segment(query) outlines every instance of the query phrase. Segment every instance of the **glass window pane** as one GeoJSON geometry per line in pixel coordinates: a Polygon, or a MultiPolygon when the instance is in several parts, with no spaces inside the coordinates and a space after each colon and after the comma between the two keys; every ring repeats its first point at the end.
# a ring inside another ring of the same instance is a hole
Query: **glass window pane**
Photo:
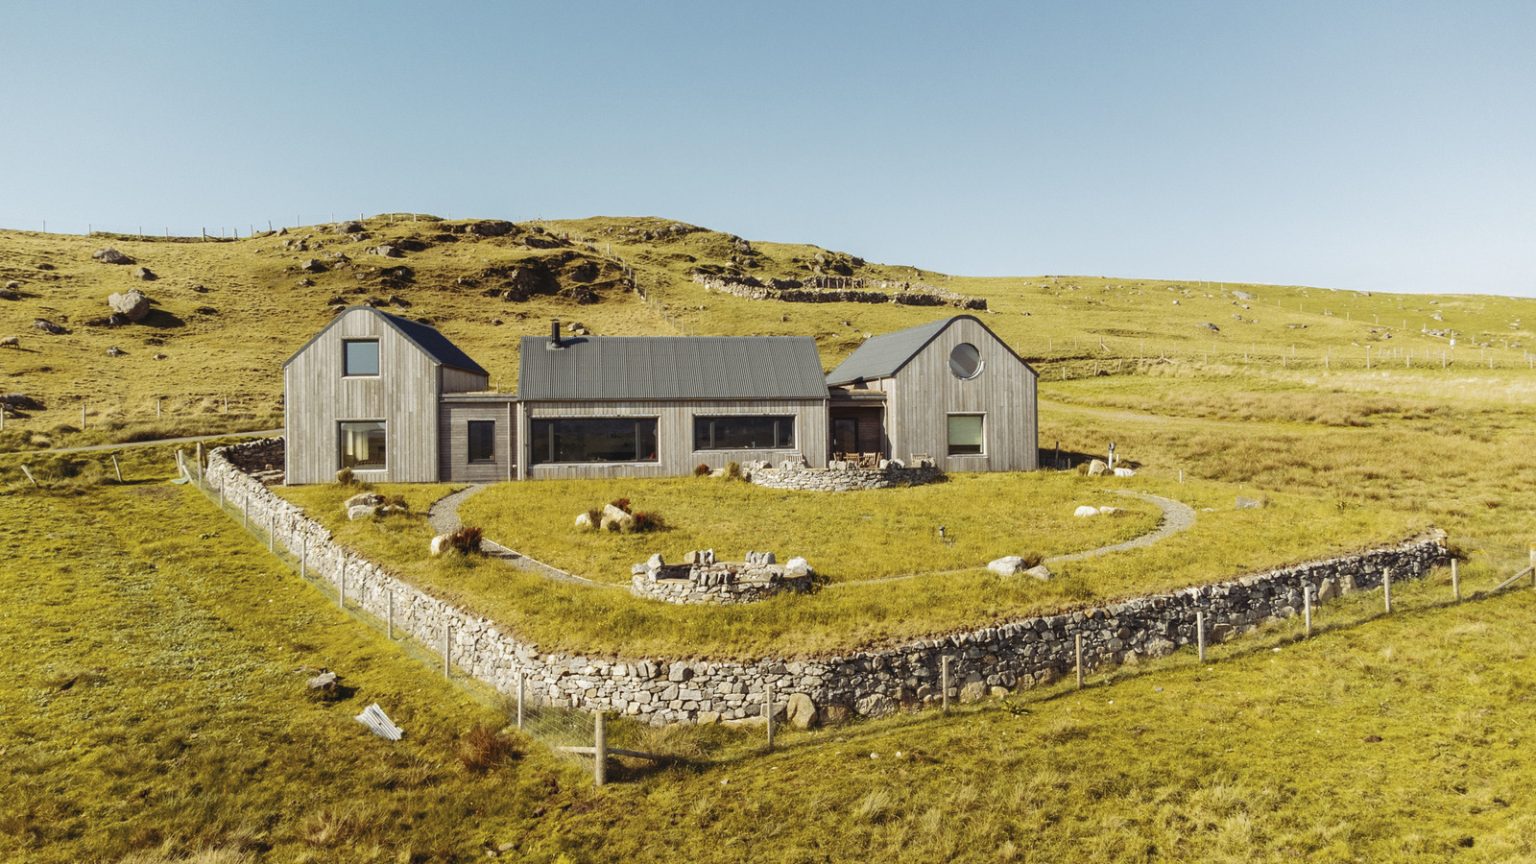
{"type": "Polygon", "coordinates": [[[364,421],[362,422],[344,422],[340,424],[340,433],[342,448],[342,463],[345,468],[381,469],[386,466],[386,445],[385,424],[381,421],[364,421]]]}
{"type": "Polygon", "coordinates": [[[376,376],[380,374],[379,353],[379,344],[377,340],[344,340],[344,374],[350,376],[362,375],[367,376],[376,376]]]}
{"type": "Polygon", "coordinates": [[[495,458],[495,421],[468,421],[468,462],[492,462],[495,458]]]}
{"type": "Polygon", "coordinates": [[[961,343],[952,350],[949,361],[950,370],[957,378],[968,379],[973,377],[979,373],[981,366],[981,358],[978,350],[974,345],[967,343],[961,343]]]}
{"type": "Polygon", "coordinates": [[[948,420],[948,454],[953,455],[964,455],[981,454],[983,450],[983,417],[979,415],[949,415],[948,420]]]}
{"type": "Polygon", "coordinates": [[[535,420],[532,424],[533,464],[553,462],[562,463],[650,462],[657,461],[657,421],[653,418],[584,418],[570,419],[535,420]]]}
{"type": "Polygon", "coordinates": [[[794,447],[794,416],[730,416],[701,416],[695,418],[695,450],[727,450],[788,449],[794,447]]]}

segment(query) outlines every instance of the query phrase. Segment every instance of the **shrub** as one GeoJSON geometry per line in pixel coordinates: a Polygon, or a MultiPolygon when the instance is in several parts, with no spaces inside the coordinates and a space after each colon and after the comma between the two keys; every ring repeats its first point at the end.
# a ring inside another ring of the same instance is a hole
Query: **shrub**
{"type": "Polygon", "coordinates": [[[466,555],[477,553],[481,550],[481,544],[483,537],[483,530],[477,526],[463,526],[449,535],[447,543],[450,548],[459,554],[466,555]]]}
{"type": "Polygon", "coordinates": [[[701,463],[696,466],[693,472],[695,476],[700,477],[708,476],[713,472],[709,465],[701,463]]]}
{"type": "Polygon", "coordinates": [[[741,466],[737,461],[731,461],[726,464],[724,471],[724,476],[730,480],[743,480],[744,478],[741,466]]]}
{"type": "Polygon", "coordinates": [[[344,486],[350,486],[354,484],[355,480],[353,469],[345,467],[336,472],[335,478],[338,484],[344,486]]]}
{"type": "Polygon", "coordinates": [[[636,533],[644,533],[665,530],[667,526],[662,516],[658,513],[641,511],[633,514],[634,520],[631,530],[636,533]]]}
{"type": "Polygon", "coordinates": [[[510,738],[487,725],[482,724],[473,727],[461,736],[458,746],[458,759],[467,770],[477,773],[483,773],[499,765],[519,758],[521,754],[510,738]]]}
{"type": "Polygon", "coordinates": [[[1026,570],[1038,566],[1044,562],[1044,556],[1037,551],[1030,551],[1020,554],[1023,559],[1022,565],[1026,570]]]}
{"type": "Polygon", "coordinates": [[[626,513],[630,513],[631,502],[630,499],[621,497],[610,502],[610,505],[626,513]]]}

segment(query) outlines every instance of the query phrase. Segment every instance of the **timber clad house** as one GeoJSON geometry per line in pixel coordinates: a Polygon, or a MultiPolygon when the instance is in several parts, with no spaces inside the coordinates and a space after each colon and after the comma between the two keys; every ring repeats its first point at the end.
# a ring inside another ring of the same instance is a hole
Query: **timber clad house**
{"type": "Polygon", "coordinates": [[[831,460],[928,462],[951,472],[1032,470],[1038,467],[1036,372],[976,318],[965,314],[869,339],[827,376],[810,337],[611,337],[563,335],[556,321],[548,337],[522,337],[517,394],[489,392],[489,373],[434,328],[365,306],[346,309],[285,363],[285,481],[292,485],[331,482],[343,467],[372,482],[487,482],[516,479],[685,476],[702,464],[716,469],[734,461],[798,462],[824,468],[831,460]]]}

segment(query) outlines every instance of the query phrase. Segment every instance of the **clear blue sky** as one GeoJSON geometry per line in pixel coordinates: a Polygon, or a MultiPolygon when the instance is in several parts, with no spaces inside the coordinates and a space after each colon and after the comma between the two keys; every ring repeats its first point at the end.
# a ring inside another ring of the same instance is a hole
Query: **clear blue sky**
{"type": "Polygon", "coordinates": [[[1064,273],[1292,283],[1374,290],[1536,293],[1536,3],[1401,2],[717,3],[34,3],[3,0],[0,28],[0,226],[182,231],[388,211],[521,219],[606,214],[661,215],[766,240],[807,241],[880,260],[977,275],[1064,273]]]}

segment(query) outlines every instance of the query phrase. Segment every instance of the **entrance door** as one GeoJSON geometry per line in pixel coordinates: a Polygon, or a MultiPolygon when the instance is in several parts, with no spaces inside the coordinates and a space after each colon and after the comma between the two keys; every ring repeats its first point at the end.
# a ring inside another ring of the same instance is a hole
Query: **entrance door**
{"type": "Polygon", "coordinates": [[[858,424],[855,417],[846,416],[832,418],[832,449],[834,453],[856,453],[860,452],[858,436],[858,424]]]}

